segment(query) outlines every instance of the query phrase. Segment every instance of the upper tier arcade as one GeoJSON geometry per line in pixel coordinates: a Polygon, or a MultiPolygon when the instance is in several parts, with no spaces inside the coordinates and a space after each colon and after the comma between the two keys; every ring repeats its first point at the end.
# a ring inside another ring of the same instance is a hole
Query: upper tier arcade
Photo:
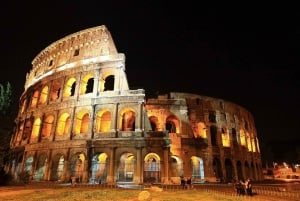
{"type": "Polygon", "coordinates": [[[33,59],[32,64],[32,69],[26,76],[25,90],[32,85],[43,78],[52,74],[71,68],[75,68],[78,66],[87,65],[91,63],[101,63],[115,61],[120,61],[123,68],[125,68],[125,58],[124,54],[118,53],[113,40],[110,33],[104,24],[102,25],[77,32],[69,35],[53,43],[43,50],[33,59]]]}

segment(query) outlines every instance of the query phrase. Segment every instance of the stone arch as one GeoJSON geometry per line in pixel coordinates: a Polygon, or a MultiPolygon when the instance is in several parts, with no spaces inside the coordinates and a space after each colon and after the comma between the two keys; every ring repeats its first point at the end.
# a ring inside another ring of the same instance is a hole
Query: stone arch
{"type": "Polygon", "coordinates": [[[91,169],[91,173],[90,182],[94,184],[96,183],[97,184],[106,183],[108,167],[109,163],[108,162],[108,157],[106,153],[98,153],[94,155],[92,159],[91,169]]]}
{"type": "Polygon", "coordinates": [[[202,182],[204,181],[204,163],[202,158],[196,156],[192,156],[190,159],[190,161],[192,169],[192,177],[193,181],[197,181],[202,182]]]}
{"type": "Polygon", "coordinates": [[[65,135],[69,133],[71,123],[70,114],[66,112],[62,114],[61,114],[58,120],[57,127],[56,131],[59,136],[65,135]]]}
{"type": "Polygon", "coordinates": [[[239,136],[240,140],[239,138],[240,142],[241,147],[242,146],[245,146],[246,148],[246,138],[245,131],[242,129],[240,129],[239,136]]]}
{"type": "Polygon", "coordinates": [[[166,130],[170,132],[168,133],[179,133],[180,131],[179,132],[180,124],[179,119],[174,115],[169,115],[166,119],[165,126],[166,130]]]}
{"type": "Polygon", "coordinates": [[[115,72],[112,70],[107,70],[103,72],[102,73],[101,78],[99,82],[99,91],[101,92],[108,91],[112,91],[114,90],[115,76],[115,72]]]}
{"type": "Polygon", "coordinates": [[[34,180],[39,181],[44,179],[46,169],[47,165],[47,158],[46,154],[42,153],[44,154],[39,155],[36,166],[33,177],[34,180]]]}
{"type": "Polygon", "coordinates": [[[80,94],[81,95],[91,93],[93,92],[94,84],[94,76],[92,74],[88,74],[84,76],[81,81],[80,94]]]}
{"type": "Polygon", "coordinates": [[[54,81],[53,82],[50,95],[50,100],[53,101],[57,100],[60,96],[61,86],[61,82],[56,80],[54,81]]]}
{"type": "Polygon", "coordinates": [[[206,127],[204,123],[205,122],[199,122],[195,124],[197,125],[193,127],[193,131],[195,139],[196,138],[207,138],[206,127]]]}
{"type": "Polygon", "coordinates": [[[86,158],[84,154],[82,153],[75,153],[71,158],[70,171],[71,169],[71,177],[75,177],[77,182],[81,183],[83,179],[84,174],[85,162],[86,158]]]}
{"type": "Polygon", "coordinates": [[[31,108],[35,108],[37,104],[39,96],[39,91],[37,90],[35,91],[34,91],[31,101],[31,108]]]}
{"type": "Polygon", "coordinates": [[[32,129],[32,120],[30,119],[26,119],[24,132],[23,133],[22,138],[23,140],[27,140],[30,136],[32,129]]]}
{"type": "Polygon", "coordinates": [[[29,156],[25,159],[24,172],[26,172],[30,174],[32,173],[33,164],[34,160],[34,157],[31,155],[29,156]]]}
{"type": "Polygon", "coordinates": [[[109,132],[111,129],[111,112],[109,110],[105,109],[101,110],[99,110],[96,115],[95,131],[98,133],[99,132],[109,132]]]}
{"type": "Polygon", "coordinates": [[[170,169],[171,179],[175,180],[180,178],[184,176],[183,161],[179,156],[174,155],[172,156],[171,157],[171,162],[170,169]]]}
{"type": "Polygon", "coordinates": [[[69,78],[66,83],[64,88],[63,97],[70,97],[75,95],[76,81],[77,80],[73,77],[71,78],[69,78]]]}
{"type": "Polygon", "coordinates": [[[149,118],[151,126],[152,131],[158,131],[159,126],[159,122],[157,117],[155,116],[150,116],[149,118]]]}
{"type": "Polygon", "coordinates": [[[49,91],[49,87],[48,86],[44,86],[41,92],[39,99],[39,104],[45,104],[47,100],[49,91]]]}
{"type": "Polygon", "coordinates": [[[144,182],[154,183],[161,182],[161,173],[160,156],[155,153],[149,153],[145,156],[144,161],[144,182]]]}
{"type": "Polygon", "coordinates": [[[230,147],[230,141],[229,132],[227,128],[225,127],[227,126],[223,126],[221,129],[221,135],[222,143],[223,147],[230,147]]]}
{"type": "Polygon", "coordinates": [[[76,134],[87,133],[89,130],[90,116],[88,111],[86,110],[83,110],[79,111],[76,115],[76,119],[75,123],[74,132],[76,134]]]}
{"type": "Polygon", "coordinates": [[[54,117],[53,115],[49,115],[43,120],[42,131],[42,137],[46,138],[50,136],[51,134],[52,129],[54,121],[54,117]]]}
{"type": "Polygon", "coordinates": [[[134,178],[135,161],[135,157],[132,153],[126,152],[121,155],[119,164],[118,168],[117,177],[117,181],[122,182],[133,182],[134,178]]]}
{"type": "Polygon", "coordinates": [[[51,170],[50,179],[52,181],[61,181],[63,178],[63,174],[64,168],[65,158],[63,154],[57,153],[59,154],[57,154],[53,157],[51,170]]]}
{"type": "Polygon", "coordinates": [[[41,123],[41,119],[40,118],[36,118],[33,125],[31,136],[32,139],[37,139],[39,136],[41,123]]]}
{"type": "Polygon", "coordinates": [[[122,131],[134,131],[135,129],[135,119],[136,115],[135,111],[131,108],[124,108],[120,113],[119,126],[119,130],[122,131]]]}

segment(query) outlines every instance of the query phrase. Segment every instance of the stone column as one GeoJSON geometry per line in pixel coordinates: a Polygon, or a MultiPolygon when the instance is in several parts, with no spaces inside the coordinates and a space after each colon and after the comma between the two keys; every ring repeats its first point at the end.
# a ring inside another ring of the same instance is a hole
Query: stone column
{"type": "Polygon", "coordinates": [[[162,172],[163,174],[161,178],[162,179],[162,183],[169,183],[169,153],[167,148],[165,147],[163,150],[163,159],[162,164],[163,162],[163,167],[161,169],[165,170],[162,172]]]}
{"type": "Polygon", "coordinates": [[[109,167],[107,177],[107,183],[114,183],[116,181],[114,169],[115,169],[115,148],[113,147],[110,148],[109,159],[110,159],[109,162],[109,167]]]}
{"type": "Polygon", "coordinates": [[[136,166],[134,176],[134,183],[139,184],[143,182],[143,170],[142,163],[143,165],[142,153],[142,149],[141,147],[137,147],[136,150],[136,166]]]}

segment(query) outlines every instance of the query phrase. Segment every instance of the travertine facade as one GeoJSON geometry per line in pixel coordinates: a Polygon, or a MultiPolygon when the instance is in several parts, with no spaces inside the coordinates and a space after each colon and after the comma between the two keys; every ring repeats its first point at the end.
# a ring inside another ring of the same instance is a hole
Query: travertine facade
{"type": "Polygon", "coordinates": [[[146,100],[144,89],[130,90],[125,73],[125,54],[118,53],[110,33],[105,26],[98,26],[69,35],[53,43],[37,55],[32,62],[32,70],[27,74],[24,92],[20,98],[20,108],[16,121],[16,131],[11,140],[11,158],[10,171],[17,180],[20,173],[29,172],[34,180],[69,182],[71,178],[75,178],[78,182],[98,183],[99,181],[107,183],[130,182],[138,184],[147,182],[172,183],[178,183],[181,177],[191,177],[193,182],[240,179],[249,177],[255,180],[262,179],[261,161],[256,131],[253,117],[247,110],[236,104],[224,100],[192,94],[180,93],[173,93],[146,100]]]}

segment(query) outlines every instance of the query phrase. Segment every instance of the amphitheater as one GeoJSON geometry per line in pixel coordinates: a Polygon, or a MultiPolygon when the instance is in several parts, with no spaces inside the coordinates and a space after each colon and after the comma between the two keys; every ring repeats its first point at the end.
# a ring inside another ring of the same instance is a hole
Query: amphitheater
{"type": "Polygon", "coordinates": [[[149,183],[178,184],[184,178],[189,178],[194,183],[227,181],[250,178],[254,180],[262,180],[262,165],[258,139],[253,116],[248,110],[234,103],[222,99],[187,93],[172,92],[152,98],[146,98],[145,89],[130,89],[125,71],[125,55],[117,51],[111,35],[106,26],[102,25],[86,29],[69,35],[51,44],[39,53],[32,61],[32,69],[27,74],[23,93],[20,98],[19,110],[15,120],[16,126],[10,144],[10,163],[8,168],[14,179],[18,181],[23,173],[29,173],[31,181],[45,181],[68,182],[72,180],[78,182],[95,184],[102,183],[127,183],[138,184],[149,183]]]}

